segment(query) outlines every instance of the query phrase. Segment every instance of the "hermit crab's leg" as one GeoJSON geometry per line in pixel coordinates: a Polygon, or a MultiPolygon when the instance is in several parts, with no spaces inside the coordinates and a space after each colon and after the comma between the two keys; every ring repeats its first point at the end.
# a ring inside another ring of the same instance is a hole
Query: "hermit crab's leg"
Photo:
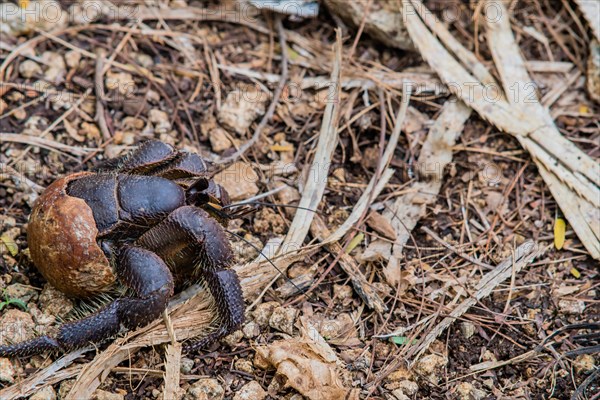
{"type": "Polygon", "coordinates": [[[166,164],[177,156],[179,152],[169,145],[163,142],[154,140],[144,142],[135,149],[128,153],[119,157],[106,160],[98,164],[93,170],[95,172],[118,172],[140,174],[144,174],[161,166],[166,164]]]}
{"type": "Polygon", "coordinates": [[[128,153],[120,157],[109,159],[97,165],[94,169],[95,172],[113,172],[134,174],[155,175],[163,177],[172,180],[201,177],[207,176],[209,165],[205,160],[195,153],[179,152],[170,145],[160,141],[150,140],[143,143],[135,149],[128,153]]]}
{"type": "Polygon", "coordinates": [[[155,254],[148,250],[137,247],[127,246],[120,253],[116,269],[119,280],[133,291],[132,297],[118,299],[89,317],[63,325],[60,329],[56,338],[45,336],[39,337],[29,341],[6,346],[0,346],[0,356],[28,356],[50,350],[70,350],[83,347],[91,343],[98,343],[118,333],[121,325],[130,330],[147,324],[160,316],[173,292],[173,277],[164,262],[155,254]]]}
{"type": "Polygon", "coordinates": [[[229,268],[233,258],[228,238],[222,226],[204,210],[194,206],[185,206],[177,209],[161,222],[143,235],[136,241],[136,245],[149,249],[159,255],[171,268],[179,279],[184,279],[188,281],[195,278],[204,282],[215,300],[217,313],[219,317],[217,328],[210,335],[199,342],[194,348],[206,345],[238,328],[244,320],[245,305],[239,280],[235,272],[229,268]]]}

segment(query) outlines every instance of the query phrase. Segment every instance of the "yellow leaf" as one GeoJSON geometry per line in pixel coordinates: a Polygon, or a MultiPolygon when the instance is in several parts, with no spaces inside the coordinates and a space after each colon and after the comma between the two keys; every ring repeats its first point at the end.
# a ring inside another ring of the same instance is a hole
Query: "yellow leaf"
{"type": "Polygon", "coordinates": [[[589,112],[589,108],[585,105],[580,105],[579,108],[579,113],[582,114],[588,114],[589,112]]]}
{"type": "Polygon", "coordinates": [[[565,240],[566,222],[563,218],[558,217],[555,219],[554,230],[554,243],[555,247],[559,250],[563,248],[565,240]]]}
{"type": "Polygon", "coordinates": [[[5,247],[12,256],[16,256],[18,253],[18,247],[14,241],[14,240],[5,235],[1,235],[3,236],[0,236],[0,241],[3,243],[0,243],[0,247],[5,247]]]}
{"type": "Polygon", "coordinates": [[[289,144],[290,145],[281,145],[278,144],[270,146],[270,150],[274,151],[285,152],[290,152],[294,150],[294,149],[293,145],[289,144]]]}
{"type": "Polygon", "coordinates": [[[20,8],[25,9],[27,8],[29,4],[29,0],[19,0],[19,6],[20,8]]]}
{"type": "Polygon", "coordinates": [[[581,273],[574,267],[572,267],[570,271],[570,272],[575,278],[579,278],[581,277],[581,273]]]}
{"type": "Polygon", "coordinates": [[[363,233],[359,233],[352,239],[347,248],[345,252],[348,254],[361,243],[364,238],[364,234],[363,233]]]}

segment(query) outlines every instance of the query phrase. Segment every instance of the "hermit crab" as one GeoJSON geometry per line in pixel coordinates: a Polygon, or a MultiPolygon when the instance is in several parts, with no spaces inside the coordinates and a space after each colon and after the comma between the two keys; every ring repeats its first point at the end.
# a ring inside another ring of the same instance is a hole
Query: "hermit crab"
{"type": "Polygon", "coordinates": [[[127,295],[117,298],[91,315],[61,326],[56,337],[42,336],[24,342],[0,346],[0,356],[27,356],[51,350],[66,351],[102,341],[117,334],[121,328],[132,329],[148,324],[160,316],[177,287],[191,281],[201,281],[213,296],[219,316],[218,325],[210,334],[194,344],[193,348],[203,347],[238,328],[243,323],[245,307],[239,280],[231,266],[233,257],[225,226],[231,215],[222,210],[231,203],[227,191],[210,178],[207,162],[195,153],[178,151],[174,147],[159,141],[147,141],[131,152],[121,157],[107,160],[90,172],[78,172],[59,179],[49,186],[39,198],[32,211],[27,230],[31,259],[48,282],[67,295],[78,298],[89,298],[121,286],[127,289],[127,295]]]}

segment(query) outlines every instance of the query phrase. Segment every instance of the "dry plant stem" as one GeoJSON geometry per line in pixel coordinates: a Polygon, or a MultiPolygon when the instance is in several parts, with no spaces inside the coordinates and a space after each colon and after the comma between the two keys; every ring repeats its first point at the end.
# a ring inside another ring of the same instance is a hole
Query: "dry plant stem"
{"type": "MultiPolygon", "coordinates": [[[[504,260],[495,268],[483,276],[475,288],[475,293],[455,307],[453,311],[437,325],[415,346],[410,348],[406,358],[411,358],[411,365],[414,365],[420,357],[439,336],[448,327],[482,299],[488,296],[497,286],[510,277],[513,273],[517,273],[536,258],[543,254],[544,250],[542,247],[532,241],[527,241],[516,249],[514,259],[512,256],[504,260]]],[[[397,359],[380,372],[375,380],[368,385],[374,387],[400,366],[403,360],[397,359]]]]}
{"type": "Polygon", "coordinates": [[[377,171],[371,179],[367,187],[357,202],[351,214],[344,222],[330,237],[326,238],[326,243],[331,243],[339,240],[359,221],[373,201],[376,198],[392,176],[394,171],[387,168],[391,161],[398,142],[402,126],[405,120],[407,110],[410,102],[411,90],[408,84],[404,88],[400,107],[396,117],[395,125],[383,155],[380,159],[377,167],[377,171]]]}
{"type": "Polygon", "coordinates": [[[268,109],[255,130],[252,138],[242,145],[239,148],[235,153],[228,157],[223,158],[218,161],[220,164],[232,162],[236,160],[240,157],[259,140],[262,132],[268,123],[271,121],[280,98],[287,83],[288,79],[288,62],[286,38],[285,31],[282,24],[282,19],[280,15],[276,15],[276,24],[278,31],[281,50],[281,67],[282,71],[280,80],[268,109]]]}
{"type": "Polygon", "coordinates": [[[341,31],[337,28],[336,33],[335,58],[331,81],[336,89],[336,97],[326,105],[314,159],[310,167],[312,173],[308,175],[299,205],[302,209],[298,209],[282,246],[284,253],[288,249],[297,249],[301,246],[309,231],[314,213],[308,210],[317,209],[324,193],[327,182],[327,176],[333,153],[338,142],[338,125],[340,109],[339,98],[339,86],[342,64],[342,54],[341,31]]]}
{"type": "Polygon", "coordinates": [[[543,254],[545,249],[532,241],[527,241],[517,248],[513,256],[506,259],[490,272],[483,276],[475,288],[476,290],[473,296],[465,300],[461,303],[445,318],[413,349],[411,349],[409,356],[415,355],[412,361],[413,365],[419,358],[444,330],[452,324],[457,319],[466,313],[468,309],[484,298],[490,295],[492,291],[500,284],[513,275],[519,272],[536,258],[543,254]]]}
{"type": "Polygon", "coordinates": [[[587,0],[575,0],[585,18],[587,19],[588,23],[594,34],[597,40],[600,41],[600,8],[596,2],[587,0]]]}
{"type": "Polygon", "coordinates": [[[448,101],[443,107],[442,111],[428,133],[417,162],[419,181],[413,183],[409,192],[399,197],[384,211],[383,215],[390,220],[396,234],[396,239],[391,246],[392,256],[383,271],[388,282],[396,282],[404,247],[411,236],[411,232],[419,221],[425,214],[427,205],[435,202],[442,186],[444,169],[452,160],[452,148],[463,129],[465,124],[472,111],[460,101],[448,101]]]}
{"type": "Polygon", "coordinates": [[[106,120],[104,106],[105,93],[104,86],[104,67],[105,65],[104,60],[106,56],[104,49],[99,48],[96,52],[97,57],[96,62],[94,79],[95,81],[96,107],[95,119],[102,134],[104,140],[107,141],[111,139],[111,135],[106,120]]]}
{"type": "Polygon", "coordinates": [[[79,366],[69,370],[65,377],[66,368],[85,353],[93,349],[89,348],[80,349],[67,354],[60,358],[44,369],[30,376],[26,379],[17,384],[11,386],[0,390],[0,398],[8,400],[29,396],[47,385],[56,383],[64,379],[68,379],[79,371],[79,366]]]}
{"type": "Polygon", "coordinates": [[[489,265],[471,257],[459,250],[447,243],[430,229],[426,227],[422,227],[421,230],[428,234],[430,236],[436,241],[446,248],[450,250],[457,255],[466,260],[487,270],[494,268],[489,265]]]}
{"type": "MultiPolygon", "coordinates": [[[[600,219],[600,183],[593,174],[599,174],[600,170],[595,162],[584,153],[578,150],[581,154],[591,161],[590,170],[587,175],[582,174],[568,164],[560,164],[564,160],[557,154],[552,155],[545,151],[551,146],[546,144],[549,140],[553,146],[558,137],[564,139],[554,124],[548,109],[542,106],[539,101],[513,104],[524,108],[528,115],[533,116],[541,122],[548,124],[544,130],[548,137],[544,142],[534,137],[520,139],[521,143],[531,154],[536,162],[541,175],[548,185],[555,199],[580,239],[593,258],[600,259],[600,227],[598,223],[600,219]],[[569,192],[567,188],[573,189],[570,194],[565,192],[569,192]],[[594,183],[589,182],[586,178],[591,179],[594,183]]],[[[487,0],[490,5],[501,11],[500,19],[495,23],[488,22],[488,39],[494,60],[500,74],[506,92],[516,84],[521,88],[531,81],[511,30],[507,12],[502,2],[494,0],[487,0]]]]}
{"type": "Polygon", "coordinates": [[[182,347],[180,343],[176,343],[167,345],[165,356],[165,385],[163,395],[163,400],[169,400],[178,398],[178,393],[180,389],[179,383],[180,379],[180,368],[182,347]]]}
{"type": "MultiPolygon", "coordinates": [[[[546,109],[536,102],[515,104],[513,96],[507,96],[512,103],[500,99],[492,104],[486,96],[484,85],[465,86],[467,82],[478,82],[448,52],[417,16],[410,0],[402,0],[406,11],[406,26],[413,40],[426,60],[453,92],[481,115],[502,130],[515,136],[534,158],[543,178],[550,188],[553,195],[580,239],[592,257],[600,260],[600,227],[595,227],[595,223],[600,217],[600,208],[594,205],[600,199],[598,185],[600,181],[600,172],[595,161],[559,133],[546,109]]],[[[506,10],[501,2],[494,2],[495,9],[500,11],[500,20],[493,22],[488,28],[488,39],[507,94],[514,83],[518,84],[520,97],[528,93],[526,83],[530,81],[511,32],[506,10]]],[[[425,6],[413,0],[420,8],[425,6]]]]}
{"type": "MultiPolygon", "coordinates": [[[[327,242],[325,239],[325,248],[335,257],[339,257],[338,261],[340,266],[349,277],[356,292],[370,309],[374,310],[380,314],[388,310],[382,298],[378,295],[373,286],[366,278],[360,270],[359,266],[355,259],[346,253],[340,244],[336,242],[327,242]]],[[[320,238],[326,238],[330,237],[331,233],[323,220],[320,216],[315,216],[311,228],[311,233],[313,237],[320,238]]]]}

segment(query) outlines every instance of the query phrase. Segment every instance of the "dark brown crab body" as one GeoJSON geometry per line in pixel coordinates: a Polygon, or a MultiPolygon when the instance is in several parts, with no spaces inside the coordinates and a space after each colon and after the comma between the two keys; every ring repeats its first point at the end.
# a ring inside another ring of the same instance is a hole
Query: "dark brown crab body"
{"type": "Polygon", "coordinates": [[[230,203],[225,190],[208,178],[206,164],[197,154],[180,152],[160,141],[148,141],[125,157],[109,160],[92,172],[76,173],[57,180],[41,195],[32,212],[28,228],[28,240],[33,261],[47,280],[58,289],[70,296],[85,298],[110,290],[117,282],[129,289],[130,296],[117,299],[102,309],[86,318],[63,325],[56,338],[42,336],[26,342],[0,347],[0,356],[19,356],[35,354],[47,350],[67,350],[98,342],[116,334],[122,325],[129,330],[144,325],[160,316],[177,284],[197,280],[204,282],[215,299],[220,323],[212,333],[192,347],[201,347],[234,330],[243,322],[244,306],[240,284],[235,272],[229,268],[232,260],[232,252],[223,226],[228,218],[217,210],[230,203]]]}

